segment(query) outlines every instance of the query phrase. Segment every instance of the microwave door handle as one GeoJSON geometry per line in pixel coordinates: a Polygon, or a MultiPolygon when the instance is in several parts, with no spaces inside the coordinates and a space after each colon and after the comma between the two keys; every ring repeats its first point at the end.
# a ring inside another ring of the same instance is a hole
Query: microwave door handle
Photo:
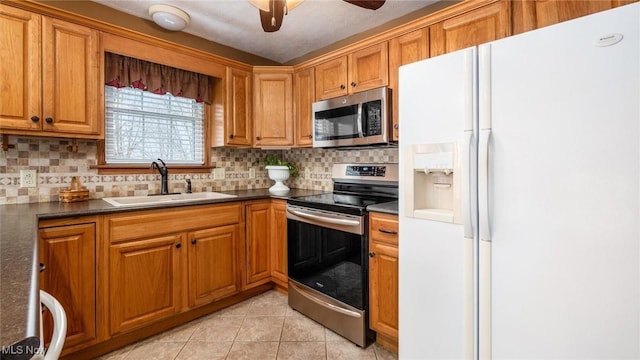
{"type": "Polygon", "coordinates": [[[359,103],[361,104],[358,104],[357,123],[358,133],[359,138],[363,138],[364,137],[363,130],[363,108],[364,104],[363,103],[359,103]]]}

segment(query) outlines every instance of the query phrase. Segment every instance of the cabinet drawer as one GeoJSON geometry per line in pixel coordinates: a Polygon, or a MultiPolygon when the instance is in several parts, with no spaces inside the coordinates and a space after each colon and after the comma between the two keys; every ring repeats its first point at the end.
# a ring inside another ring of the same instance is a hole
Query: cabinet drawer
{"type": "Polygon", "coordinates": [[[378,213],[372,213],[370,217],[370,239],[373,241],[386,243],[396,245],[398,244],[398,216],[378,213]]]}
{"type": "Polygon", "coordinates": [[[146,210],[130,213],[113,215],[106,218],[106,228],[108,232],[108,238],[111,243],[137,239],[171,233],[196,230],[200,228],[207,228],[231,224],[236,224],[242,222],[242,211],[241,202],[230,204],[190,207],[186,208],[174,208],[158,210],[146,210]]]}

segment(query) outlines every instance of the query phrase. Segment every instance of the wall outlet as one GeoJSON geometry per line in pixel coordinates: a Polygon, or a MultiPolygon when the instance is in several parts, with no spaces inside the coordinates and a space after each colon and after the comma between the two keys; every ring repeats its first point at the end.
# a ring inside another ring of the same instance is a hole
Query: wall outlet
{"type": "Polygon", "coordinates": [[[311,177],[311,169],[307,167],[306,169],[305,167],[304,174],[304,179],[310,179],[311,177]]]}
{"type": "Polygon", "coordinates": [[[20,170],[20,187],[23,188],[32,188],[37,187],[37,171],[35,170],[20,170]]]}
{"type": "Polygon", "coordinates": [[[214,180],[224,180],[226,175],[225,172],[225,168],[215,168],[214,171],[214,180]]]}
{"type": "Polygon", "coordinates": [[[251,167],[249,169],[249,179],[255,179],[256,175],[255,172],[255,168],[251,167]]]}

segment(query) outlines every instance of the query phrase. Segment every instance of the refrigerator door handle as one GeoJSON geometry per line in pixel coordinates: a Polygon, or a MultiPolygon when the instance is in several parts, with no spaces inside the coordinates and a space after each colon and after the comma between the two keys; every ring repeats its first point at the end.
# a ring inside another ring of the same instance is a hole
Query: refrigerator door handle
{"type": "Polygon", "coordinates": [[[465,131],[464,134],[462,154],[463,152],[462,161],[462,192],[463,190],[462,199],[463,222],[464,232],[464,237],[469,238],[474,238],[473,231],[471,207],[471,171],[470,164],[471,153],[472,131],[465,131]]]}
{"type": "Polygon", "coordinates": [[[479,230],[480,240],[485,241],[491,241],[491,236],[489,224],[489,205],[488,201],[489,195],[489,145],[491,133],[491,129],[480,129],[479,146],[478,173],[478,198],[479,220],[479,230]]]}

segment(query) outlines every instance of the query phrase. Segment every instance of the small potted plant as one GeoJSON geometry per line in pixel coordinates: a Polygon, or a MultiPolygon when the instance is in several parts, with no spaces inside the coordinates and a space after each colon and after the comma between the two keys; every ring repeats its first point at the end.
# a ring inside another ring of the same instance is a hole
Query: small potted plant
{"type": "Polygon", "coordinates": [[[283,182],[291,176],[294,177],[298,176],[299,172],[297,166],[289,162],[284,161],[275,155],[270,155],[265,157],[264,163],[266,164],[265,169],[267,169],[269,178],[275,181],[275,184],[268,190],[273,193],[284,193],[290,190],[283,182]]]}

